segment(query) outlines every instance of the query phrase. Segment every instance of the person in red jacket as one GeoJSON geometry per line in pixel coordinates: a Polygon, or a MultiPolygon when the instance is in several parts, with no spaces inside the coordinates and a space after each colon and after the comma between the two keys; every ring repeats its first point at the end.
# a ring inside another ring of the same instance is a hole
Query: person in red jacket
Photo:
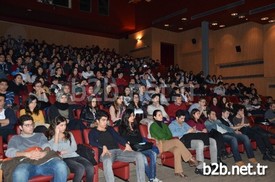
{"type": "Polygon", "coordinates": [[[175,94],[173,98],[174,99],[174,103],[169,104],[167,108],[167,113],[169,116],[170,117],[176,118],[176,114],[175,114],[177,110],[185,110],[187,109],[186,104],[182,102],[182,99],[180,94],[175,94]]]}
{"type": "Polygon", "coordinates": [[[118,77],[116,78],[116,82],[117,86],[121,86],[125,87],[128,86],[128,82],[126,80],[123,76],[123,72],[119,71],[121,72],[118,72],[118,77]]]}

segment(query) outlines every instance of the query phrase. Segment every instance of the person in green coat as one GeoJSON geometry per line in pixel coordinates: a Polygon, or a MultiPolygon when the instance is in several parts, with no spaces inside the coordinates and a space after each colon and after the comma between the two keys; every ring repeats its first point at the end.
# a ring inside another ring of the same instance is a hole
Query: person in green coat
{"type": "Polygon", "coordinates": [[[150,129],[150,133],[151,135],[156,141],[157,146],[160,152],[160,153],[168,151],[172,152],[174,155],[175,171],[175,175],[183,178],[187,177],[183,172],[183,170],[181,162],[181,157],[185,162],[189,162],[190,166],[196,166],[198,163],[196,159],[194,158],[190,152],[180,140],[172,137],[172,134],[167,125],[162,122],[163,118],[162,112],[160,110],[156,110],[153,112],[153,116],[154,122],[151,124],[150,129]]]}

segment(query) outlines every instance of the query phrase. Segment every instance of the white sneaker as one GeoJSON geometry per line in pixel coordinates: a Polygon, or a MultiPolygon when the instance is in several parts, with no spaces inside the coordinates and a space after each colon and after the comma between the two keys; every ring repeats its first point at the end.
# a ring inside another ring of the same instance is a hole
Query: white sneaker
{"type": "Polygon", "coordinates": [[[163,181],[157,178],[155,178],[154,177],[153,182],[161,182],[163,181]]]}

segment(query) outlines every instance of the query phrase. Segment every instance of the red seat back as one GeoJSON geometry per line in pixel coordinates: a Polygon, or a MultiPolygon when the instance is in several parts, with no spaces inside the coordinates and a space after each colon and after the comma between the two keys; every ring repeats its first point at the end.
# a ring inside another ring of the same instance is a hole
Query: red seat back
{"type": "Polygon", "coordinates": [[[77,144],[83,144],[83,139],[82,134],[80,130],[71,130],[70,132],[72,133],[74,137],[77,144]]]}
{"type": "Polygon", "coordinates": [[[74,111],[75,117],[75,119],[80,119],[80,117],[82,109],[77,109],[74,111]]]}
{"type": "Polygon", "coordinates": [[[83,132],[84,142],[85,144],[89,144],[89,133],[91,130],[89,127],[88,129],[84,129],[83,132]]]}
{"type": "Polygon", "coordinates": [[[140,124],[139,127],[140,133],[142,137],[147,138],[148,134],[148,129],[147,125],[144,125],[140,124]]]}
{"type": "MultiPolygon", "coordinates": [[[[4,151],[3,147],[4,143],[3,145],[3,139],[1,135],[0,137],[0,159],[3,159],[4,157],[4,151]]],[[[1,180],[1,179],[0,178],[0,180],[1,180]]]]}

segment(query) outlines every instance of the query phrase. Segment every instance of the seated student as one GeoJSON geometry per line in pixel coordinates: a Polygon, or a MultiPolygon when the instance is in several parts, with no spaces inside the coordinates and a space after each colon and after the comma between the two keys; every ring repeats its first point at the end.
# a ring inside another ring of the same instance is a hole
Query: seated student
{"type": "Polygon", "coordinates": [[[103,93],[101,94],[102,100],[102,105],[106,108],[110,108],[110,107],[113,103],[113,102],[115,99],[115,95],[111,85],[107,85],[105,88],[104,90],[103,88],[103,93]]]}
{"type": "Polygon", "coordinates": [[[7,143],[7,141],[8,135],[12,134],[16,134],[15,133],[14,127],[17,121],[16,115],[15,115],[14,111],[10,108],[5,108],[5,96],[4,94],[0,94],[0,136],[2,136],[5,143],[7,143]]]}
{"type": "Polygon", "coordinates": [[[55,94],[59,92],[59,90],[60,92],[62,88],[62,84],[59,83],[59,79],[57,77],[53,77],[51,81],[52,82],[49,89],[52,94],[55,94]]]}
{"type": "Polygon", "coordinates": [[[18,95],[18,96],[23,94],[27,94],[28,92],[27,87],[24,83],[21,75],[20,74],[16,74],[18,75],[15,75],[13,80],[9,82],[8,92],[9,91],[10,91],[14,93],[14,95],[18,95]]]}
{"type": "Polygon", "coordinates": [[[127,86],[125,86],[124,91],[123,98],[124,96],[124,105],[126,106],[130,105],[129,104],[132,100],[132,96],[131,89],[127,86]]]}
{"type": "Polygon", "coordinates": [[[145,166],[143,161],[143,155],[139,152],[133,151],[129,144],[111,127],[108,127],[107,123],[108,121],[108,114],[104,111],[98,111],[96,119],[97,124],[97,128],[92,129],[89,134],[89,144],[99,148],[99,159],[103,164],[105,180],[108,182],[115,182],[114,175],[112,168],[112,164],[114,161],[131,162],[136,162],[136,174],[138,182],[145,182],[145,166]],[[124,150],[119,149],[119,144],[126,146],[124,150]]]}
{"type": "Polygon", "coordinates": [[[264,119],[269,121],[270,123],[275,124],[275,103],[273,102],[272,101],[269,105],[269,109],[265,112],[264,117],[264,119]]]}
{"type": "Polygon", "coordinates": [[[18,122],[21,133],[12,137],[8,144],[8,147],[6,152],[6,156],[13,159],[18,164],[13,171],[7,171],[9,174],[5,176],[7,181],[20,182],[28,182],[29,179],[35,176],[42,175],[53,175],[53,182],[66,182],[68,174],[67,167],[64,161],[61,160],[58,155],[54,152],[50,151],[50,145],[43,133],[33,133],[34,126],[34,122],[32,117],[28,115],[24,115],[19,118],[19,122],[18,122]],[[17,159],[25,159],[23,160],[17,161],[17,159]],[[34,148],[36,150],[29,150],[34,148]]]}
{"type": "Polygon", "coordinates": [[[185,104],[186,103],[183,103],[182,99],[180,94],[177,94],[173,96],[174,102],[174,103],[169,104],[169,106],[167,108],[167,114],[171,117],[175,118],[176,116],[176,112],[179,110],[186,110],[187,108],[185,104]]]}
{"type": "Polygon", "coordinates": [[[47,95],[45,91],[42,86],[43,86],[41,82],[37,80],[33,84],[33,92],[32,92],[28,95],[32,95],[36,97],[37,97],[38,101],[40,105],[40,109],[44,109],[50,106],[49,100],[47,95]]]}
{"type": "Polygon", "coordinates": [[[255,158],[252,147],[251,148],[251,143],[248,137],[240,132],[239,131],[235,131],[231,128],[224,125],[221,121],[217,119],[215,111],[209,110],[208,113],[208,119],[204,122],[208,132],[212,130],[216,130],[221,133],[225,142],[231,146],[232,151],[235,162],[235,165],[242,166],[246,164],[242,161],[242,159],[238,149],[238,142],[242,142],[243,143],[250,163],[255,164],[259,163],[258,162],[255,158]]]}
{"type": "Polygon", "coordinates": [[[124,112],[125,108],[123,100],[123,96],[121,95],[120,95],[116,97],[112,105],[110,106],[109,111],[111,118],[111,119],[115,126],[116,125],[120,125],[123,112],[124,112]]]}
{"type": "Polygon", "coordinates": [[[5,95],[5,107],[9,107],[11,108],[14,104],[14,93],[11,91],[7,91],[8,87],[8,80],[4,79],[0,79],[0,93],[5,95]]]}
{"type": "MultiPolygon", "coordinates": [[[[135,119],[134,110],[128,109],[126,109],[122,117],[122,122],[120,126],[119,127],[119,132],[122,137],[129,142],[131,146],[137,144],[144,142],[146,142],[142,137],[139,130],[138,124],[135,119]]],[[[156,177],[156,163],[157,153],[158,151],[156,147],[154,151],[152,148],[140,152],[144,154],[145,170],[145,172],[150,182],[163,182],[157,178],[156,177]],[[150,162],[148,165],[147,156],[150,160],[150,162]]]]}
{"type": "Polygon", "coordinates": [[[87,103],[85,107],[82,110],[80,115],[80,119],[86,121],[89,127],[94,128],[92,127],[96,127],[97,124],[96,119],[96,114],[98,110],[97,100],[96,97],[92,96],[89,96],[87,99],[87,103]]]}
{"type": "Polygon", "coordinates": [[[54,118],[60,115],[66,118],[68,123],[67,122],[67,126],[68,130],[81,129],[81,130],[87,127],[80,121],[74,118],[74,116],[73,109],[69,106],[67,96],[64,92],[58,92],[56,95],[56,102],[52,105],[51,105],[47,111],[47,115],[49,123],[54,120],[54,118]]]}
{"type": "Polygon", "coordinates": [[[151,98],[146,90],[146,89],[145,85],[143,85],[141,84],[139,88],[139,92],[138,90],[140,101],[141,101],[143,106],[147,106],[151,100],[151,98]]]}
{"type": "Polygon", "coordinates": [[[164,109],[165,108],[161,105],[160,104],[160,98],[159,94],[153,94],[151,98],[152,98],[152,102],[149,106],[148,104],[147,111],[148,117],[152,118],[153,112],[156,110],[161,110],[162,113],[166,120],[167,121],[169,121],[169,117],[168,115],[164,109]]]}
{"type": "Polygon", "coordinates": [[[133,93],[133,98],[132,100],[127,107],[127,109],[131,109],[134,110],[134,113],[138,122],[139,122],[144,118],[146,117],[146,110],[142,104],[139,98],[139,94],[137,93],[133,93]]]}
{"type": "Polygon", "coordinates": [[[45,121],[43,113],[39,108],[38,104],[38,100],[35,96],[31,95],[27,98],[27,99],[25,103],[25,108],[20,110],[20,116],[27,114],[31,116],[32,116],[33,120],[34,120],[35,126],[34,132],[40,132],[45,133],[49,125],[45,123],[45,121]]]}
{"type": "Polygon", "coordinates": [[[209,107],[210,109],[215,111],[217,113],[217,117],[220,118],[221,116],[222,108],[219,106],[218,101],[218,97],[214,97],[216,96],[212,97],[209,103],[209,107]]]}
{"type": "MultiPolygon", "coordinates": [[[[256,141],[257,145],[259,148],[263,156],[263,160],[268,160],[272,162],[275,162],[275,159],[271,156],[274,155],[275,155],[275,152],[272,145],[269,141],[269,139],[268,132],[258,126],[251,127],[247,118],[244,113],[244,106],[238,105],[236,105],[235,108],[235,116],[233,119],[233,125],[238,128],[233,128],[238,130],[249,137],[251,139],[257,140],[256,141]]],[[[231,122],[229,120],[229,123],[227,122],[225,123],[229,124],[231,122]]]]}
{"type": "Polygon", "coordinates": [[[76,153],[77,147],[76,141],[75,140],[73,134],[67,131],[66,128],[67,123],[66,118],[62,117],[63,116],[58,116],[52,121],[48,132],[50,141],[49,142],[51,147],[53,151],[59,152],[61,156],[69,168],[72,173],[74,173],[74,176],[73,181],[76,182],[80,182],[83,177],[84,173],[86,173],[86,181],[89,182],[93,182],[94,168],[92,164],[86,159],[80,156],[76,153]]]}
{"type": "Polygon", "coordinates": [[[189,109],[188,110],[188,111],[191,115],[191,111],[194,109],[198,109],[200,112],[200,118],[205,121],[207,117],[207,113],[206,109],[207,111],[206,99],[204,97],[200,97],[198,102],[191,105],[189,109]]]}
{"type": "Polygon", "coordinates": [[[58,90],[64,92],[67,96],[68,100],[68,104],[70,105],[74,105],[75,104],[73,94],[72,96],[70,85],[67,83],[63,83],[65,84],[62,84],[61,90],[58,90]]]}
{"type": "Polygon", "coordinates": [[[187,176],[183,173],[182,164],[181,165],[182,158],[185,162],[189,162],[190,167],[191,166],[197,166],[197,161],[192,155],[190,152],[180,140],[172,138],[172,134],[167,125],[162,122],[163,118],[162,113],[160,110],[156,110],[153,112],[153,116],[154,122],[151,124],[150,129],[150,133],[152,138],[156,139],[158,149],[159,149],[160,153],[168,151],[172,152],[174,155],[174,161],[175,167],[174,171],[176,176],[178,176],[182,178],[186,178],[187,176]]]}
{"type": "Polygon", "coordinates": [[[169,104],[167,99],[164,94],[163,94],[160,86],[156,85],[155,87],[154,94],[159,94],[160,98],[160,104],[164,106],[168,106],[169,104]]]}
{"type": "Polygon", "coordinates": [[[216,163],[218,162],[217,157],[217,148],[216,141],[212,138],[209,137],[208,133],[203,133],[197,132],[195,128],[190,127],[189,125],[184,122],[185,118],[185,113],[187,113],[183,110],[178,110],[176,113],[176,119],[170,123],[169,128],[173,136],[173,137],[177,137],[184,143],[186,147],[190,147],[196,150],[196,159],[200,162],[195,171],[195,173],[202,175],[203,175],[204,152],[204,146],[209,145],[210,145],[210,150],[211,164],[216,163]]]}

